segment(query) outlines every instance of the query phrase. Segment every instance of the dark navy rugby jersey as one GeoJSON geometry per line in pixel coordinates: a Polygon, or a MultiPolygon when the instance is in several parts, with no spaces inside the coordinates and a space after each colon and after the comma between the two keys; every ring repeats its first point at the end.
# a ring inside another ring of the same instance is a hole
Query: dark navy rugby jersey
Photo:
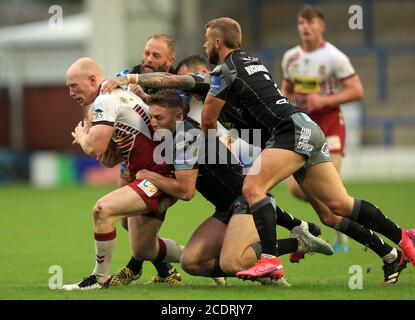
{"type": "Polygon", "coordinates": [[[240,50],[234,50],[226,58],[224,64],[218,66],[212,71],[210,89],[208,95],[221,99],[230,104],[236,106],[241,109],[240,113],[248,125],[247,128],[254,128],[261,129],[270,133],[282,120],[299,111],[296,107],[290,104],[281,94],[280,90],[267,69],[258,58],[251,56],[240,50]]]}
{"type": "MultiPolygon", "coordinates": [[[[242,128],[250,128],[248,123],[244,119],[241,113],[243,111],[236,106],[232,105],[226,102],[220,113],[218,121],[228,130],[233,128],[238,130],[242,128]]],[[[196,83],[195,87],[191,90],[185,92],[187,92],[198,97],[202,101],[204,101],[210,89],[211,78],[211,74],[189,74],[195,79],[196,83]]]]}
{"type": "Polygon", "coordinates": [[[173,134],[172,157],[172,162],[176,171],[198,169],[198,177],[196,183],[196,189],[210,202],[220,211],[227,212],[235,199],[241,195],[244,178],[242,174],[242,168],[239,164],[239,162],[224,144],[216,137],[213,144],[208,142],[200,128],[200,124],[187,116],[173,134]]]}

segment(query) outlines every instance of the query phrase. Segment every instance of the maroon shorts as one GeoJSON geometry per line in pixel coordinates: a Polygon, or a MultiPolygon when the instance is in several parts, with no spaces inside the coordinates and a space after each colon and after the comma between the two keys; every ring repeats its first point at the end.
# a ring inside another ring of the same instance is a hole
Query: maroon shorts
{"type": "Polygon", "coordinates": [[[345,129],[344,120],[342,115],[340,111],[338,112],[332,112],[313,114],[309,116],[319,125],[325,135],[330,153],[339,153],[344,156],[345,140],[345,129]]]}
{"type": "Polygon", "coordinates": [[[128,184],[148,205],[153,211],[145,215],[159,220],[164,221],[166,212],[168,208],[177,202],[177,198],[172,197],[164,192],[160,190],[147,180],[143,179],[138,179],[128,184]]]}

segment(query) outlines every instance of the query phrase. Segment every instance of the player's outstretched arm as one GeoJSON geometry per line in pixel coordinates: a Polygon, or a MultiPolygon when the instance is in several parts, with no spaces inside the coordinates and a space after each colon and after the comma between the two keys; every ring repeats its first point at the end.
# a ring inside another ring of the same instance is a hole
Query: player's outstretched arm
{"type": "Polygon", "coordinates": [[[193,89],[196,85],[196,80],[190,75],[175,75],[170,73],[160,72],[154,72],[156,73],[136,74],[128,74],[124,76],[108,80],[103,86],[101,90],[102,94],[108,93],[118,87],[122,85],[137,84],[143,87],[160,88],[167,88],[176,89],[189,90],[193,89]]]}

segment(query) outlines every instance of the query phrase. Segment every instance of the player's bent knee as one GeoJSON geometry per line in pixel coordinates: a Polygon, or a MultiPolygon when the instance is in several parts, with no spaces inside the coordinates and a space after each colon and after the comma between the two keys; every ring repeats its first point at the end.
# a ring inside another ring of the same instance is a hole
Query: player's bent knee
{"type": "Polygon", "coordinates": [[[102,207],[100,201],[98,201],[94,206],[92,211],[94,218],[95,219],[99,217],[102,211],[102,207]]]}
{"type": "Polygon", "coordinates": [[[199,275],[199,268],[196,264],[191,261],[186,260],[182,259],[181,260],[181,266],[184,271],[189,274],[192,275],[196,276],[199,275]]]}
{"type": "Polygon", "coordinates": [[[290,193],[295,197],[298,199],[302,200],[306,200],[306,198],[300,187],[294,186],[290,186],[289,189],[290,193]]]}
{"type": "Polygon", "coordinates": [[[248,202],[249,203],[251,203],[255,201],[263,192],[261,192],[260,188],[256,185],[254,183],[245,181],[243,185],[242,190],[243,195],[248,202]]]}
{"type": "Polygon", "coordinates": [[[183,252],[182,257],[181,255],[180,263],[183,270],[187,273],[191,275],[195,275],[196,276],[200,274],[200,268],[197,259],[194,258],[194,255],[183,252]]]}
{"type": "Polygon", "coordinates": [[[102,200],[98,200],[94,207],[93,208],[92,213],[93,211],[93,216],[95,221],[105,219],[111,216],[111,210],[110,206],[106,201],[102,200]]]}
{"type": "Polygon", "coordinates": [[[349,214],[350,209],[344,201],[341,201],[341,199],[332,199],[334,200],[327,201],[325,204],[328,206],[331,211],[338,215],[344,216],[348,216],[349,214]]]}
{"type": "Polygon", "coordinates": [[[325,225],[329,227],[333,227],[336,226],[337,218],[335,215],[331,214],[319,214],[320,221],[325,225]]]}

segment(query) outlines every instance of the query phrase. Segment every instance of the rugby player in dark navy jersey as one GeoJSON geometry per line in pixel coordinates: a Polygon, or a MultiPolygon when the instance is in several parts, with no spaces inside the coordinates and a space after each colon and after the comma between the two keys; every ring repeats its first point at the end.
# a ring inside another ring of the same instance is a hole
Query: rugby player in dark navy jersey
{"type": "MultiPolygon", "coordinates": [[[[241,168],[238,161],[225,145],[216,136],[209,140],[203,133],[198,123],[192,119],[183,115],[182,99],[172,90],[164,90],[150,97],[148,102],[152,128],[155,132],[154,136],[156,140],[162,140],[157,149],[154,159],[174,164],[175,178],[164,178],[163,176],[147,170],[138,171],[137,176],[149,181],[159,188],[172,196],[185,200],[190,200],[197,190],[210,202],[215,206],[215,213],[198,227],[186,246],[181,259],[183,269],[193,275],[208,276],[212,277],[234,275],[242,269],[252,265],[260,254],[260,247],[257,243],[259,239],[251,215],[247,214],[247,204],[242,195],[242,188],[244,177],[241,173],[241,168]]],[[[279,241],[280,248],[285,253],[310,250],[328,255],[332,254],[332,250],[326,242],[299,227],[293,233],[296,237],[279,241]]]]}
{"type": "MultiPolygon", "coordinates": [[[[253,216],[261,241],[263,254],[255,266],[237,274],[239,277],[255,279],[283,269],[278,254],[275,236],[276,214],[268,194],[269,190],[288,177],[293,175],[315,210],[324,216],[328,212],[332,212],[340,217],[336,229],[354,238],[358,238],[381,256],[389,263],[400,260],[401,253],[394,248],[385,246],[383,241],[375,235],[373,231],[383,234],[402,248],[403,253],[415,266],[415,247],[407,230],[402,229],[388,218],[374,205],[366,201],[349,196],[331,160],[326,141],[321,129],[305,114],[299,111],[283,97],[267,69],[258,58],[252,56],[241,50],[242,36],[240,25],[235,20],[228,18],[213,19],[206,24],[205,42],[204,46],[210,63],[218,65],[213,72],[209,94],[205,100],[202,115],[202,129],[216,129],[218,119],[222,109],[227,101],[241,109],[242,116],[250,125],[260,129],[262,134],[268,139],[261,154],[257,159],[244,181],[243,192],[253,216]]],[[[404,264],[398,264],[396,268],[398,273],[404,268],[404,264]]],[[[385,283],[392,279],[386,279],[385,271],[385,283]]]]}

